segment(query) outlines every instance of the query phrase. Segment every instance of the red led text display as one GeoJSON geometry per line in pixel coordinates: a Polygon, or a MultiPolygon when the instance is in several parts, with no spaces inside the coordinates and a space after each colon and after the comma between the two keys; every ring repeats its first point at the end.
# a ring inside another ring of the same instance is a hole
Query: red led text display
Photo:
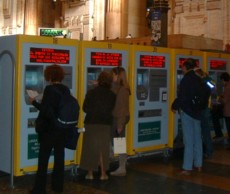
{"type": "Polygon", "coordinates": [[[164,68],[165,66],[166,61],[164,56],[158,56],[144,55],[140,55],[140,66],[143,67],[161,68],[164,68]]]}
{"type": "Polygon", "coordinates": [[[122,64],[122,54],[120,53],[112,53],[96,52],[91,52],[91,65],[102,66],[121,66],[122,64]]]}
{"type": "MultiPolygon", "coordinates": [[[[179,58],[179,68],[182,68],[183,64],[188,58],[179,58]]],[[[199,60],[197,59],[195,59],[196,63],[196,67],[200,67],[199,60]]]]}
{"type": "Polygon", "coordinates": [[[65,64],[69,64],[70,57],[69,54],[69,50],[56,49],[44,48],[32,48],[34,47],[30,48],[30,62],[37,63],[52,63],[65,64]]]}
{"type": "Polygon", "coordinates": [[[208,65],[210,65],[210,69],[213,70],[226,70],[227,62],[228,61],[216,60],[210,60],[210,64],[208,65]]]}

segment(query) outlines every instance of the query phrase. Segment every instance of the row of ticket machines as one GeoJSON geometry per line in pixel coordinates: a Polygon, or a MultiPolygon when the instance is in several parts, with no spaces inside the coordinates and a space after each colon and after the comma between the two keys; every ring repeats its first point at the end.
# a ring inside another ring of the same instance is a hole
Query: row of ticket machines
{"type": "MultiPolygon", "coordinates": [[[[204,52],[196,50],[162,48],[158,47],[131,45],[119,44],[106,42],[84,41],[56,38],[19,35],[0,37],[0,140],[0,170],[8,173],[12,172],[13,166],[13,175],[17,176],[36,171],[39,147],[38,138],[34,127],[34,123],[39,111],[28,103],[28,91],[34,91],[41,95],[46,84],[43,74],[45,67],[54,63],[60,64],[65,69],[65,77],[64,82],[71,90],[72,94],[78,98],[80,105],[83,103],[86,92],[93,87],[92,82],[96,80],[101,71],[105,70],[110,71],[113,67],[120,66],[124,67],[127,71],[129,82],[131,88],[130,105],[131,118],[127,128],[127,153],[131,156],[137,156],[140,154],[159,152],[171,149],[175,146],[174,142],[178,135],[181,128],[180,119],[178,115],[174,114],[170,111],[171,104],[176,96],[177,88],[183,76],[181,66],[186,59],[191,57],[197,60],[197,64],[211,76],[217,83],[218,92],[221,93],[222,89],[219,80],[219,76],[222,72],[229,71],[230,55],[224,53],[204,52]]],[[[82,140],[83,133],[79,139],[77,151],[66,150],[65,159],[66,165],[78,165],[80,160],[82,140]]],[[[84,127],[84,113],[81,111],[79,122],[79,128],[84,127]]],[[[53,162],[53,157],[51,156],[48,168],[52,168],[53,162]]]]}

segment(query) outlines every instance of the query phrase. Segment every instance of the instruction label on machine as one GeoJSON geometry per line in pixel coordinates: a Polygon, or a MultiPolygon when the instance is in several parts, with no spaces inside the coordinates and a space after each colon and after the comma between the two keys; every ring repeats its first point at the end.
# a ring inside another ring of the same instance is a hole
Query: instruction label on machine
{"type": "Polygon", "coordinates": [[[31,159],[38,158],[39,148],[38,135],[36,134],[29,134],[28,137],[28,159],[31,159]]]}
{"type": "Polygon", "coordinates": [[[161,125],[160,121],[156,121],[156,122],[139,123],[138,132],[138,142],[141,142],[155,140],[159,140],[161,137],[161,125]]]}

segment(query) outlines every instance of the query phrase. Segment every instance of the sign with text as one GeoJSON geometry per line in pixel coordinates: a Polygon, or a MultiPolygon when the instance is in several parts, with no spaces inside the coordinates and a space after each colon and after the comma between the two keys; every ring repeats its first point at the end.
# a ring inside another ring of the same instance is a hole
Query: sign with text
{"type": "Polygon", "coordinates": [[[28,137],[28,159],[33,159],[38,158],[39,150],[40,145],[38,141],[38,135],[36,134],[30,134],[28,137]]]}
{"type": "Polygon", "coordinates": [[[139,123],[138,136],[138,142],[150,141],[155,140],[159,140],[161,137],[161,125],[160,121],[155,121],[157,122],[149,122],[143,123],[139,123]]]}
{"type": "Polygon", "coordinates": [[[140,66],[143,67],[161,68],[164,68],[165,66],[165,62],[166,60],[164,56],[160,56],[144,55],[140,55],[140,66]]]}
{"type": "Polygon", "coordinates": [[[91,52],[91,65],[100,66],[121,66],[122,62],[122,54],[120,53],[114,53],[98,52],[91,52]]]}
{"type": "Polygon", "coordinates": [[[56,49],[46,48],[37,48],[31,47],[30,50],[30,62],[35,63],[50,63],[65,64],[69,64],[70,57],[69,50],[56,49]]]}
{"type": "Polygon", "coordinates": [[[227,61],[219,60],[210,60],[210,69],[213,70],[226,70],[227,68],[226,69],[227,63],[227,61]]]}

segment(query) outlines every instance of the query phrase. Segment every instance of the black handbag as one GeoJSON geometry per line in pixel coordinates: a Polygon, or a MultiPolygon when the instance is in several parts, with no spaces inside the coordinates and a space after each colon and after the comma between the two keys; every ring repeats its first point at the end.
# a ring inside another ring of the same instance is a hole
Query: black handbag
{"type": "Polygon", "coordinates": [[[76,127],[71,127],[65,130],[69,130],[67,132],[65,144],[65,148],[72,150],[76,150],[77,146],[77,144],[80,133],[78,133],[78,128],[76,127]]]}
{"type": "Polygon", "coordinates": [[[35,129],[36,133],[40,134],[44,132],[46,129],[46,123],[44,119],[39,115],[35,121],[35,129]]]}

